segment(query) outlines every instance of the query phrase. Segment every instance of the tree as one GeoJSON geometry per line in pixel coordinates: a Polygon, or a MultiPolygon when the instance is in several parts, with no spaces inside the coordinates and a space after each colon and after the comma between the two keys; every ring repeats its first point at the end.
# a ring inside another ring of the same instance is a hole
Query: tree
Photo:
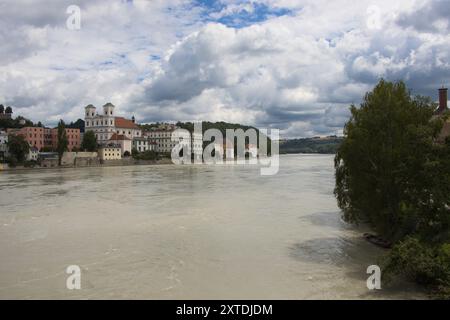
{"type": "Polygon", "coordinates": [[[25,161],[27,154],[28,156],[29,150],[30,148],[28,143],[23,136],[10,134],[8,137],[8,142],[7,144],[9,152],[14,158],[17,162],[22,163],[25,161]]]}
{"type": "MultiPolygon", "coordinates": [[[[442,119],[432,117],[436,107],[429,98],[419,97],[412,97],[403,82],[392,83],[381,80],[371,92],[367,93],[360,108],[351,105],[351,117],[344,130],[344,139],[338,150],[335,158],[336,180],[335,194],[346,221],[351,222],[366,222],[383,237],[394,243],[394,248],[390,254],[386,268],[396,273],[407,272],[417,280],[417,275],[422,273],[417,269],[424,267],[416,264],[413,256],[420,253],[421,248],[426,247],[435,254],[435,258],[426,260],[429,264],[425,270],[441,270],[447,267],[449,271],[444,279],[450,289],[450,259],[437,257],[443,252],[450,252],[440,249],[450,241],[449,231],[450,221],[450,145],[435,143],[443,124],[442,119]],[[437,260],[442,266],[433,265],[437,260]]],[[[437,281],[442,276],[442,272],[432,272],[426,277],[437,281]]]]}
{"type": "Polygon", "coordinates": [[[133,157],[136,159],[141,160],[157,160],[159,156],[158,153],[152,150],[147,150],[145,151],[140,153],[136,153],[133,157]]]}
{"type": "Polygon", "coordinates": [[[63,120],[59,120],[61,121],[58,123],[57,134],[57,149],[59,165],[61,165],[61,162],[63,154],[68,150],[68,141],[65,128],[65,124],[63,120]]]}
{"type": "Polygon", "coordinates": [[[84,150],[89,152],[93,152],[97,151],[98,147],[97,143],[97,139],[94,132],[92,131],[88,131],[84,134],[81,148],[84,150]]]}
{"type": "Polygon", "coordinates": [[[80,132],[84,132],[85,127],[85,123],[82,119],[78,119],[76,122],[72,122],[68,125],[65,127],[75,129],[80,129],[80,132]]]}

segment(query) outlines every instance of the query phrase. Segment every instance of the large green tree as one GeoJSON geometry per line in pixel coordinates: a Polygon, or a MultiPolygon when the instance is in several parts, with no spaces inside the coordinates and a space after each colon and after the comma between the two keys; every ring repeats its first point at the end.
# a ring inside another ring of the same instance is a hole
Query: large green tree
{"type": "Polygon", "coordinates": [[[59,165],[61,165],[61,162],[63,154],[68,150],[68,141],[66,131],[65,124],[63,120],[60,120],[58,124],[57,131],[57,151],[58,155],[59,165]]]}
{"type": "MultiPolygon", "coordinates": [[[[409,267],[416,271],[418,265],[412,257],[425,246],[438,257],[441,247],[447,245],[449,240],[450,210],[450,144],[437,144],[436,139],[440,132],[443,122],[442,118],[432,117],[436,106],[429,98],[412,96],[403,82],[393,83],[381,80],[371,92],[367,93],[360,107],[351,106],[351,117],[344,130],[344,139],[335,157],[336,180],[335,194],[346,221],[353,222],[367,222],[383,237],[393,242],[395,246],[389,259],[389,269],[401,273],[409,267]]],[[[436,280],[444,273],[436,272],[427,278],[436,280]]],[[[425,269],[438,267],[434,262],[438,260],[429,260],[429,264],[425,269]]],[[[450,259],[448,264],[443,263],[439,264],[449,269],[448,278],[450,282],[450,259]]],[[[416,273],[410,272],[415,279],[419,278],[416,273]]]]}
{"type": "Polygon", "coordinates": [[[351,105],[351,118],[345,127],[345,138],[338,150],[335,160],[336,174],[336,186],[335,193],[346,220],[352,222],[363,220],[367,221],[380,233],[393,241],[414,230],[417,216],[423,203],[430,194],[427,169],[434,157],[434,141],[442,125],[439,120],[432,120],[434,106],[429,99],[411,96],[404,83],[392,83],[381,80],[372,92],[367,93],[360,108],[351,105]]]}
{"type": "Polygon", "coordinates": [[[28,143],[22,135],[18,135],[10,134],[8,137],[8,142],[7,144],[9,153],[13,156],[16,161],[20,163],[24,162],[29,152],[30,148],[28,143]]]}
{"type": "Polygon", "coordinates": [[[94,132],[92,131],[86,131],[83,137],[81,148],[86,151],[92,152],[97,151],[98,148],[97,139],[94,132]]]}

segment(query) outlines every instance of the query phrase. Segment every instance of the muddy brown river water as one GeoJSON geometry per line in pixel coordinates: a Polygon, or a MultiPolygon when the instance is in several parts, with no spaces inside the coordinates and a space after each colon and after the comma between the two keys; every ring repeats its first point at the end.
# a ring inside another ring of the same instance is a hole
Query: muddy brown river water
{"type": "Polygon", "coordinates": [[[371,291],[366,288],[367,267],[378,262],[384,251],[366,242],[362,237],[363,227],[356,228],[341,221],[333,192],[334,182],[333,157],[328,155],[290,155],[281,157],[279,174],[272,176],[261,176],[258,167],[233,165],[213,166],[177,166],[173,165],[43,170],[16,172],[0,172],[0,299],[110,299],[338,299],[420,298],[424,295],[413,284],[401,283],[384,286],[378,291],[371,291]],[[66,286],[66,267],[77,264],[81,269],[81,290],[68,290],[66,286]]]}

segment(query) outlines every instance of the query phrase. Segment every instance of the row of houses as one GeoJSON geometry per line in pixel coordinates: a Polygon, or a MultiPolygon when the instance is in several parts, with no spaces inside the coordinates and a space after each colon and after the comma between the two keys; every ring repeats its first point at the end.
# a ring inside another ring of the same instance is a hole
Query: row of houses
{"type": "MultiPolygon", "coordinates": [[[[177,131],[178,127],[172,124],[164,124],[149,130],[144,131],[137,125],[134,116],[130,120],[122,117],[115,116],[115,105],[108,103],[103,106],[101,111],[97,113],[97,108],[92,105],[85,106],[85,131],[93,131],[100,146],[100,150],[107,147],[108,150],[120,148],[122,156],[127,153],[131,153],[134,148],[137,152],[154,151],[161,153],[170,153],[176,144],[188,145],[194,154],[201,154],[203,145],[202,134],[195,134],[191,135],[185,132],[181,132],[177,131]]],[[[113,153],[100,151],[100,153],[107,154],[111,154],[112,159],[116,157],[116,153],[113,153]]]]}
{"type": "MultiPolygon", "coordinates": [[[[93,105],[85,106],[84,132],[92,131],[95,135],[99,146],[98,157],[102,160],[116,160],[132,154],[133,149],[138,152],[155,151],[161,153],[170,153],[176,144],[188,145],[195,154],[202,154],[202,134],[191,134],[175,131],[179,128],[172,124],[163,124],[151,130],[144,131],[136,124],[134,115],[131,120],[115,116],[115,105],[108,103],[102,107],[102,112],[98,113],[93,105]]],[[[8,128],[0,133],[0,160],[6,159],[8,155],[7,145],[8,135],[14,134],[23,136],[30,146],[30,154],[26,160],[37,160],[40,153],[48,157],[48,151],[56,150],[58,143],[58,128],[24,127],[19,129],[8,128]]],[[[66,128],[66,135],[68,139],[68,152],[75,152],[80,150],[84,133],[80,129],[66,128]]]]}

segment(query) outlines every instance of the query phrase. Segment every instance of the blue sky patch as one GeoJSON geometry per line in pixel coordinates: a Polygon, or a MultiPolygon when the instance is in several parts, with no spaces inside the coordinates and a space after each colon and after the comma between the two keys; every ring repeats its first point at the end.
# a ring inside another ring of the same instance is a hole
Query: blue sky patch
{"type": "Polygon", "coordinates": [[[292,10],[285,8],[278,8],[270,7],[265,4],[247,2],[245,1],[237,3],[237,5],[250,5],[253,9],[248,9],[244,6],[238,10],[233,11],[233,12],[219,17],[215,17],[218,13],[227,8],[227,5],[218,0],[195,0],[194,2],[195,6],[203,7],[204,11],[202,18],[204,21],[221,23],[229,27],[238,28],[248,27],[247,26],[265,21],[271,18],[276,17],[293,14],[292,10]]]}

